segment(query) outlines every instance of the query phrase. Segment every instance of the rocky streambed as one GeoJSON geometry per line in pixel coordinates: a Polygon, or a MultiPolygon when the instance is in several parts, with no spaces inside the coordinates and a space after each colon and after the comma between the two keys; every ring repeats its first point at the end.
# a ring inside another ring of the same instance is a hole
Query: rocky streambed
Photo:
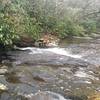
{"type": "Polygon", "coordinates": [[[58,47],[50,48],[35,48],[31,47],[23,48],[19,48],[19,50],[12,51],[8,52],[9,58],[11,58],[11,60],[8,59],[1,62],[3,63],[0,67],[0,100],[100,100],[100,40],[98,39],[85,39],[75,38],[73,39],[66,39],[60,42],[59,46],[58,47]]]}

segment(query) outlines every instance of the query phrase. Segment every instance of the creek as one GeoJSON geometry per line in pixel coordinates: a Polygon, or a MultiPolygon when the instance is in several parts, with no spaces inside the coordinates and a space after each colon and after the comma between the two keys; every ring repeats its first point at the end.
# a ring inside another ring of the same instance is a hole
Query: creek
{"type": "Polygon", "coordinates": [[[100,39],[96,39],[76,38],[68,38],[70,39],[65,39],[60,42],[58,46],[59,47],[47,48],[37,48],[33,47],[19,48],[18,50],[10,51],[8,53],[10,59],[11,60],[7,59],[1,62],[4,64],[0,66],[0,83],[5,86],[5,89],[0,89],[0,100],[90,100],[89,97],[90,95],[99,94],[100,92],[100,39]]]}

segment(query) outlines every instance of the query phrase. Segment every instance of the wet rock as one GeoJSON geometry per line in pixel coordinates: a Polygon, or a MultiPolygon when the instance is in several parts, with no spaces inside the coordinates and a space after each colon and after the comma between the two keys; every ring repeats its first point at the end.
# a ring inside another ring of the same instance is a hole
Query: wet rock
{"type": "Polygon", "coordinates": [[[8,72],[7,69],[0,69],[0,74],[4,74],[8,72]]]}
{"type": "Polygon", "coordinates": [[[84,95],[80,96],[71,95],[67,97],[69,97],[69,99],[67,100],[87,100],[87,96],[84,95]]]}
{"type": "Polygon", "coordinates": [[[3,91],[8,90],[7,86],[1,83],[0,84],[0,90],[3,91]]]}
{"type": "Polygon", "coordinates": [[[4,91],[8,90],[8,88],[7,85],[8,87],[7,82],[4,75],[0,75],[0,91],[4,91]]]}
{"type": "Polygon", "coordinates": [[[51,82],[55,80],[54,76],[48,73],[44,72],[39,72],[35,73],[34,71],[33,76],[33,77],[36,81],[45,82],[51,82]]]}
{"type": "Polygon", "coordinates": [[[19,77],[17,76],[15,72],[9,72],[11,73],[7,73],[5,76],[7,82],[12,83],[20,83],[19,77]]]}
{"type": "Polygon", "coordinates": [[[19,47],[25,47],[34,46],[34,42],[36,42],[29,36],[20,36],[20,40],[19,41],[15,41],[15,43],[13,43],[19,47]]]}
{"type": "MultiPolygon", "coordinates": [[[[8,57],[8,59],[2,60],[2,64],[5,65],[3,67],[7,69],[8,69],[8,65],[10,67],[12,67],[12,63],[11,60],[14,60],[12,58],[8,57]]],[[[7,55],[9,55],[8,53],[7,55]]]]}
{"type": "Polygon", "coordinates": [[[0,96],[0,100],[10,100],[11,99],[9,94],[7,93],[2,93],[0,96]]]}
{"type": "Polygon", "coordinates": [[[42,82],[44,82],[46,81],[42,78],[38,76],[36,76],[35,75],[34,80],[42,82]]]}
{"type": "Polygon", "coordinates": [[[9,68],[6,66],[2,66],[0,69],[0,76],[1,74],[5,74],[9,71],[7,69],[9,68]]]}
{"type": "Polygon", "coordinates": [[[100,88],[99,86],[96,90],[96,91],[100,92],[100,88]]]}
{"type": "Polygon", "coordinates": [[[56,93],[51,92],[47,91],[45,92],[39,92],[29,98],[28,100],[68,100],[70,99],[66,99],[62,96],[56,93]]]}
{"type": "Polygon", "coordinates": [[[0,83],[5,84],[7,85],[8,83],[6,80],[5,76],[4,75],[0,75],[0,83]]]}
{"type": "Polygon", "coordinates": [[[10,93],[10,94],[6,92],[5,92],[1,94],[0,99],[1,100],[27,100],[25,97],[21,96],[20,96],[13,94],[10,93]]]}
{"type": "Polygon", "coordinates": [[[31,73],[24,72],[20,72],[22,73],[17,73],[19,78],[20,82],[25,83],[29,83],[27,84],[32,83],[34,82],[33,79],[32,75],[29,74],[31,73]]]}
{"type": "Polygon", "coordinates": [[[18,95],[25,96],[25,97],[30,94],[35,94],[38,90],[36,87],[29,84],[18,84],[15,88],[14,92],[18,94],[18,95]]]}
{"type": "Polygon", "coordinates": [[[87,80],[77,80],[79,81],[74,81],[74,84],[91,84],[91,81],[87,80]]]}

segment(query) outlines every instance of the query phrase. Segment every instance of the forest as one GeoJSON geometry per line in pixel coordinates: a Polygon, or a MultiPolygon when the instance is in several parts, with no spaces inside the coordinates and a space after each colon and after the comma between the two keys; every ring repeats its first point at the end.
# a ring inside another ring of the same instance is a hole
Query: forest
{"type": "Polygon", "coordinates": [[[14,41],[18,41],[22,36],[30,37],[35,41],[45,34],[53,34],[59,37],[60,38],[64,38],[68,36],[78,36],[85,37],[90,36],[94,33],[99,34],[100,32],[100,1],[98,0],[74,0],[0,0],[0,44],[5,45],[13,45],[14,43],[14,41]]]}

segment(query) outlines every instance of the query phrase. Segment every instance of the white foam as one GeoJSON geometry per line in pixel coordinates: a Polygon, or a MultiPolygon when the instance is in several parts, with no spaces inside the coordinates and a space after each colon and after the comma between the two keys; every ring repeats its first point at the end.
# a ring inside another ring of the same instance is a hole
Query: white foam
{"type": "Polygon", "coordinates": [[[54,53],[60,55],[68,56],[74,58],[81,58],[82,56],[81,55],[71,54],[69,50],[67,50],[64,48],[57,48],[59,47],[51,48],[44,49],[38,48],[27,47],[25,48],[18,48],[21,50],[28,50],[32,51],[28,54],[36,54],[48,52],[54,53]]]}
{"type": "Polygon", "coordinates": [[[53,52],[53,53],[61,55],[68,56],[74,58],[81,58],[83,56],[79,55],[75,55],[70,53],[70,51],[68,51],[64,48],[49,48],[51,49],[47,49],[47,51],[53,52]]]}
{"type": "Polygon", "coordinates": [[[32,51],[28,54],[34,54],[39,53],[43,53],[43,50],[39,48],[29,47],[21,48],[17,47],[14,49],[22,50],[23,51],[28,50],[32,51]]]}
{"type": "Polygon", "coordinates": [[[15,47],[15,49],[22,50],[32,50],[34,48],[30,47],[27,47],[23,48],[15,47]]]}

